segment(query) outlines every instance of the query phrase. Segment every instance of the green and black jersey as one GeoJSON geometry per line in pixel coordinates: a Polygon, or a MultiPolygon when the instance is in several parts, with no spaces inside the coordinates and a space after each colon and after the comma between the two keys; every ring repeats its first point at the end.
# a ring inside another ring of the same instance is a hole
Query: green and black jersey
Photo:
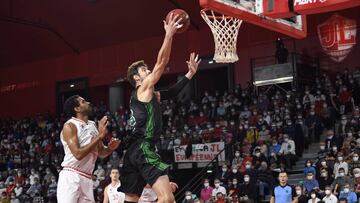
{"type": "Polygon", "coordinates": [[[162,129],[162,117],[161,108],[159,103],[156,98],[154,93],[153,97],[150,102],[142,102],[137,99],[137,89],[133,91],[132,96],[130,102],[131,116],[130,120],[130,124],[133,128],[132,134],[130,140],[135,140],[142,139],[149,142],[156,141],[160,136],[162,129]]]}

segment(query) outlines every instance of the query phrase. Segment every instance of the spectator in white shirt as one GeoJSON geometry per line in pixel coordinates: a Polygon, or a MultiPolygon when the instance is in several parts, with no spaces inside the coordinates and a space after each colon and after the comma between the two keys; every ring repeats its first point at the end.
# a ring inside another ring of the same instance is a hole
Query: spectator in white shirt
{"type": "Polygon", "coordinates": [[[284,134],[283,139],[284,137],[284,142],[282,143],[281,148],[279,152],[283,162],[285,162],[285,164],[286,168],[291,169],[292,167],[292,163],[295,159],[295,142],[289,138],[290,137],[286,134],[284,134]]]}
{"type": "Polygon", "coordinates": [[[332,190],[330,186],[326,186],[325,189],[325,195],[327,196],[323,197],[322,201],[324,201],[326,203],[337,203],[338,201],[337,197],[333,194],[332,195],[332,190]]]}
{"type": "Polygon", "coordinates": [[[342,168],[344,169],[345,173],[345,175],[348,175],[348,163],[344,161],[344,157],[342,153],[340,151],[337,156],[337,160],[338,160],[334,165],[334,170],[335,180],[339,175],[339,169],[342,168]]]}
{"type": "Polygon", "coordinates": [[[220,181],[219,179],[215,179],[214,182],[214,186],[215,186],[212,192],[212,196],[214,201],[215,201],[217,197],[217,193],[221,192],[225,197],[226,195],[226,189],[222,186],[220,186],[220,181]]]}

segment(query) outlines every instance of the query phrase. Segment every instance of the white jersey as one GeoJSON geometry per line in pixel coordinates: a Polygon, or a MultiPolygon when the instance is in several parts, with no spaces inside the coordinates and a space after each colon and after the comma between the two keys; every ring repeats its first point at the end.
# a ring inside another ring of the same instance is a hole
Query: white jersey
{"type": "MultiPolygon", "coordinates": [[[[98,153],[96,149],[91,152],[82,159],[78,161],[71,152],[69,147],[65,141],[63,137],[63,132],[61,132],[60,136],[64,149],[65,154],[64,159],[61,165],[65,169],[69,169],[74,170],[79,173],[85,175],[91,175],[94,169],[95,165],[98,155],[98,153]]],[[[92,139],[96,137],[99,133],[95,124],[95,122],[89,120],[87,123],[79,119],[73,117],[64,124],[71,123],[75,125],[77,130],[77,135],[80,147],[82,147],[90,143],[92,139]]]]}
{"type": "Polygon", "coordinates": [[[120,181],[114,188],[110,183],[107,187],[107,193],[109,201],[109,203],[124,203],[125,199],[125,193],[121,192],[118,192],[117,190],[119,186],[120,188],[120,181]]]}

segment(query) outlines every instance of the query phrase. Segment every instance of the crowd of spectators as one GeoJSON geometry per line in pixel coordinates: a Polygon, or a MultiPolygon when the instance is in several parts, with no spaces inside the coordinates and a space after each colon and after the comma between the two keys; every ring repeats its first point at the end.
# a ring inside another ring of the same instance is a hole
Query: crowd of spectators
{"type": "MultiPolygon", "coordinates": [[[[166,162],[173,163],[173,148],[177,146],[223,141],[226,147],[226,163],[222,165],[214,180],[203,180],[204,186],[200,193],[194,194],[188,190],[184,202],[225,202],[258,201],[271,192],[276,182],[276,172],[283,170],[291,171],[297,161],[311,142],[321,142],[317,160],[308,160],[304,168],[304,182],[297,186],[300,196],[305,196],[306,201],[314,195],[318,198],[328,197],[328,191],[338,197],[354,197],[360,194],[360,163],[358,159],[360,146],[359,115],[360,90],[358,81],[354,79],[353,74],[346,70],[342,73],[338,73],[332,80],[326,73],[317,77],[314,84],[285,91],[278,89],[259,89],[256,93],[251,85],[242,89],[239,85],[231,92],[207,91],[200,99],[189,102],[172,100],[162,103],[163,113],[163,133],[157,143],[158,152],[166,162]],[[327,140],[319,139],[325,135],[327,140]]],[[[66,118],[62,116],[54,118],[49,115],[38,115],[34,117],[17,120],[0,120],[0,193],[2,202],[56,202],[56,183],[63,155],[63,150],[59,135],[66,118]]],[[[108,136],[104,139],[106,143],[112,137],[125,138],[131,134],[129,110],[121,106],[115,113],[109,113],[104,103],[93,108],[95,121],[103,115],[111,117],[108,136]]],[[[110,169],[114,166],[122,167],[122,158],[126,145],[124,144],[107,159],[98,159],[94,173],[94,189],[97,202],[102,199],[103,189],[109,182],[110,169]]]]}
{"type": "MultiPolygon", "coordinates": [[[[204,116],[210,120],[202,126],[196,134],[204,134],[208,137],[207,131],[213,132],[210,141],[217,141],[221,140],[233,147],[227,155],[225,164],[221,167],[221,171],[213,181],[204,180],[204,185],[197,197],[188,197],[182,202],[192,202],[197,199],[203,202],[258,202],[263,199],[265,195],[271,195],[272,190],[277,182],[277,174],[281,171],[292,171],[293,167],[310,143],[319,143],[318,156],[306,161],[303,170],[303,180],[293,187],[300,202],[317,202],[321,200],[328,202],[337,202],[344,197],[349,202],[357,202],[360,195],[360,163],[359,159],[360,147],[360,113],[359,109],[360,97],[359,81],[346,69],[343,73],[338,73],[332,78],[325,73],[315,79],[315,84],[287,91],[260,90],[256,96],[251,94],[249,89],[237,89],[231,94],[226,93],[213,105],[212,99],[213,95],[205,95],[201,101],[202,107],[195,119],[204,116]],[[222,115],[213,121],[211,113],[206,113],[206,105],[215,106],[217,115],[222,115]],[[218,137],[216,132],[220,132],[218,137]]],[[[195,143],[204,142],[203,135],[201,141],[193,134],[190,140],[195,143]]],[[[194,131],[199,124],[195,123],[194,131]]]]}

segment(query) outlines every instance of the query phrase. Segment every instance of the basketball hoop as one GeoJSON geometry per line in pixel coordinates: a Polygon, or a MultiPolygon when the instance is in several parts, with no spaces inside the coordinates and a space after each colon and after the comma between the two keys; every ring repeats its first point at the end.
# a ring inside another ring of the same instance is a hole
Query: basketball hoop
{"type": "Polygon", "coordinates": [[[237,51],[236,50],[238,31],[241,25],[242,20],[235,18],[223,15],[223,14],[216,15],[212,10],[204,9],[200,11],[202,17],[209,26],[213,34],[214,38],[215,45],[214,60],[218,63],[233,63],[238,61],[237,51]]]}

